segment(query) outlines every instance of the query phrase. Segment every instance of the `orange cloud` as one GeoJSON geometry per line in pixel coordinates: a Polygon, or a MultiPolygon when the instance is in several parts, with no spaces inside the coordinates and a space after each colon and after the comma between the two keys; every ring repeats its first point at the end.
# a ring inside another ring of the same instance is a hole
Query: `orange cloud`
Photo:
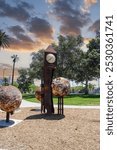
{"type": "Polygon", "coordinates": [[[88,42],[93,38],[84,38],[83,42],[86,44],[90,43],[88,42]]]}
{"type": "Polygon", "coordinates": [[[97,3],[97,0],[84,0],[85,5],[89,5],[89,6],[93,4],[97,3]]]}
{"type": "Polygon", "coordinates": [[[53,42],[54,38],[53,39],[53,35],[55,31],[54,29],[46,20],[35,17],[36,18],[32,18],[29,24],[28,26],[27,24],[27,28],[23,28],[22,26],[17,25],[8,27],[8,31],[12,34],[9,36],[10,42],[10,46],[8,50],[23,51],[36,51],[40,49],[42,49],[46,47],[53,42]]]}
{"type": "Polygon", "coordinates": [[[84,43],[81,48],[83,51],[87,51],[87,46],[86,46],[89,42],[91,39],[92,38],[85,38],[84,37],[83,42],[84,43]]]}
{"type": "Polygon", "coordinates": [[[36,51],[37,51],[41,49],[44,49],[49,45],[53,43],[53,40],[49,39],[45,39],[47,38],[43,39],[41,42],[41,40],[33,42],[34,43],[23,41],[19,41],[15,39],[16,40],[12,41],[13,42],[9,44],[11,45],[7,48],[5,48],[6,50],[13,51],[23,51],[21,52],[26,51],[26,52],[29,51],[33,51],[31,52],[36,51]]]}
{"type": "Polygon", "coordinates": [[[97,3],[98,0],[84,0],[84,3],[82,7],[81,8],[82,12],[87,13],[89,12],[89,8],[93,5],[97,3]]]}
{"type": "Polygon", "coordinates": [[[15,40],[11,43],[13,44],[10,44],[10,47],[5,50],[16,51],[20,51],[18,52],[22,51],[20,52],[25,51],[38,51],[40,49],[45,49],[50,43],[51,45],[51,41],[47,40],[45,42],[41,41],[37,41],[32,43],[31,42],[27,42],[23,41],[23,42],[15,40]]]}
{"type": "Polygon", "coordinates": [[[47,3],[51,4],[56,2],[58,0],[46,0],[47,2],[47,3]]]}

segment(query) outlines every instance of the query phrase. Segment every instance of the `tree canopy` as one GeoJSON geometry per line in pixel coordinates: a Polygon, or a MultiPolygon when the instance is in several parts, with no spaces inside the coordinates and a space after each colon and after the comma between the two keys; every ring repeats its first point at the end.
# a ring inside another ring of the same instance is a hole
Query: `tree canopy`
{"type": "Polygon", "coordinates": [[[26,69],[22,69],[18,70],[20,75],[18,79],[17,78],[18,88],[22,91],[20,92],[24,92],[24,93],[28,91],[29,93],[30,88],[29,90],[30,86],[30,84],[34,83],[33,82],[33,81],[29,76],[29,72],[28,71],[30,70],[26,69]]]}
{"type": "Polygon", "coordinates": [[[77,64],[76,69],[77,74],[76,72],[76,74],[75,81],[77,82],[81,82],[85,84],[86,92],[87,94],[88,92],[88,81],[90,81],[94,79],[99,78],[100,74],[100,41],[99,37],[95,37],[97,38],[91,40],[87,46],[88,49],[85,53],[84,51],[82,57],[81,55],[81,59],[80,63],[77,64]]]}
{"type": "Polygon", "coordinates": [[[44,50],[39,50],[38,52],[34,52],[30,55],[32,55],[32,61],[30,65],[29,74],[32,79],[36,79],[34,78],[38,79],[42,79],[41,78],[43,74],[43,70],[44,60],[44,50]]]}
{"type": "Polygon", "coordinates": [[[57,68],[55,74],[56,72],[56,76],[62,76],[68,78],[72,80],[72,79],[74,80],[75,75],[76,74],[72,73],[76,71],[74,69],[78,62],[79,64],[82,53],[81,47],[83,43],[83,39],[80,35],[76,37],[71,36],[67,36],[65,37],[61,35],[58,38],[59,43],[57,43],[59,44],[54,46],[56,51],[57,51],[57,68]]]}

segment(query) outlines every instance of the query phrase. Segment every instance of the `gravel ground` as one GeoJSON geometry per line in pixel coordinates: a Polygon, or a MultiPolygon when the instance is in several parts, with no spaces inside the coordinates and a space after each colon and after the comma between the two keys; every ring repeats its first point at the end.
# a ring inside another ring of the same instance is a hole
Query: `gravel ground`
{"type": "MultiPolygon", "coordinates": [[[[100,118],[99,120],[100,113],[99,109],[65,109],[64,114],[66,115],[64,116],[59,116],[56,114],[49,116],[42,114],[38,111],[33,108],[21,108],[21,111],[19,111],[10,117],[12,118],[10,119],[18,119],[23,120],[22,122],[13,127],[5,128],[0,128],[0,150],[99,150],[100,148],[100,118]]],[[[0,119],[1,119],[5,117],[5,113],[4,112],[0,112],[0,119]]]]}

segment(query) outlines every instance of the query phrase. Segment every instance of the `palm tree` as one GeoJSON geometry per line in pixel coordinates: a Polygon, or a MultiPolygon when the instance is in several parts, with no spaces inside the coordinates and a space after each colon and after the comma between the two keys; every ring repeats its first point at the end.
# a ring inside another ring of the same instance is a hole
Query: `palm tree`
{"type": "Polygon", "coordinates": [[[14,55],[10,57],[13,59],[13,63],[12,76],[12,84],[11,82],[12,86],[14,81],[14,76],[15,64],[17,60],[18,62],[19,58],[17,55],[14,55]]]}
{"type": "Polygon", "coordinates": [[[2,48],[9,47],[9,38],[7,34],[6,36],[6,33],[1,30],[0,31],[0,50],[2,46],[2,48]]]}

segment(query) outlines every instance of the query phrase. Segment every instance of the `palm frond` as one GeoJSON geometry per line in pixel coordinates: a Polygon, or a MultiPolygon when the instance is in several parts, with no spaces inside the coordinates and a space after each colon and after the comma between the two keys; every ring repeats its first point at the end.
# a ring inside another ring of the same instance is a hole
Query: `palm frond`
{"type": "Polygon", "coordinates": [[[10,39],[9,38],[7,34],[6,36],[6,33],[1,30],[0,31],[0,47],[5,48],[5,47],[9,47],[9,43],[10,39]]]}

